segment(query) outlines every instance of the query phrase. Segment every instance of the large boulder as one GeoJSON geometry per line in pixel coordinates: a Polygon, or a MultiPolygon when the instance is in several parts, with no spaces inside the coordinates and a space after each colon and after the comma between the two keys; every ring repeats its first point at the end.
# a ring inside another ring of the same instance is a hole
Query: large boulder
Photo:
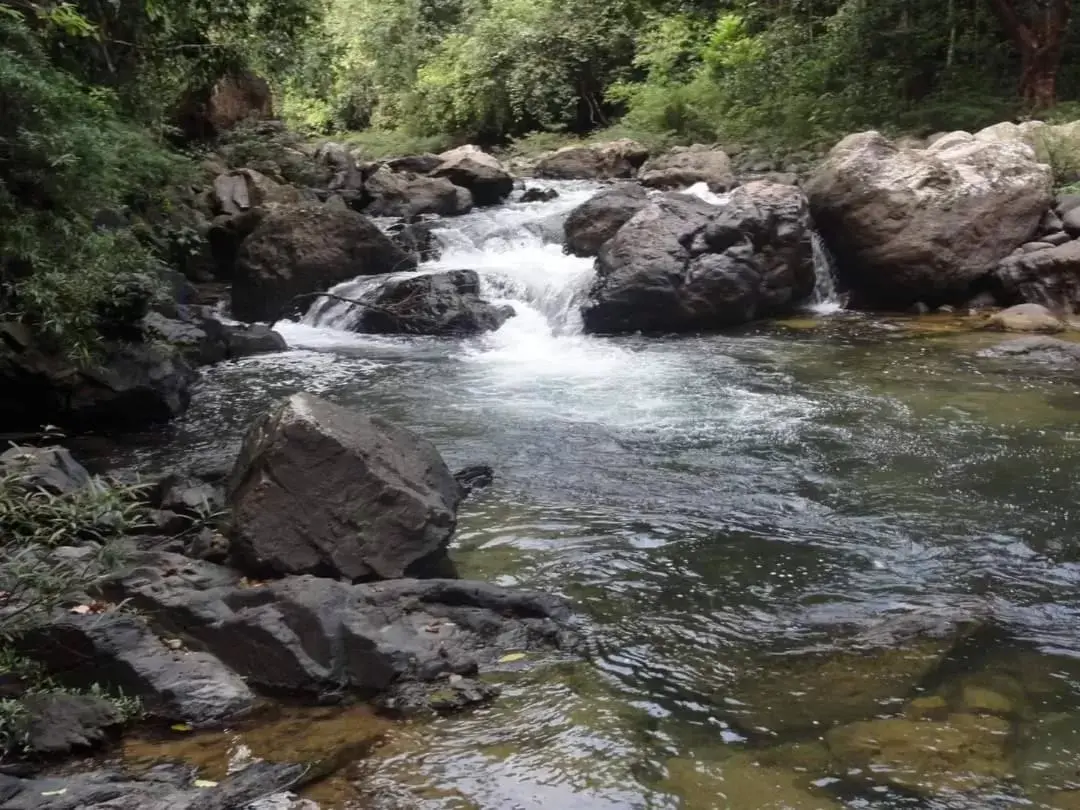
{"type": "Polygon", "coordinates": [[[479,276],[473,270],[454,270],[389,281],[360,300],[368,306],[354,330],[367,333],[465,336],[496,330],[515,313],[511,307],[494,305],[480,297],[479,276]]]}
{"type": "Polygon", "coordinates": [[[371,275],[413,269],[417,260],[400,249],[368,218],[355,212],[322,206],[284,206],[268,211],[240,248],[232,290],[232,314],[243,321],[274,321],[287,314],[298,296],[324,291],[335,284],[363,275],[371,275]]]}
{"type": "Polygon", "coordinates": [[[1000,261],[1031,237],[1051,204],[1052,175],[1049,167],[1037,162],[1030,148],[1021,143],[976,139],[961,132],[948,135],[926,150],[900,149],[876,131],[848,136],[837,145],[806,186],[815,221],[836,256],[840,273],[858,305],[886,309],[906,309],[919,301],[931,306],[961,302],[970,296],[970,287],[989,275],[1000,261]]]}
{"type": "Polygon", "coordinates": [[[300,191],[292,186],[278,183],[270,178],[252,169],[243,169],[221,174],[214,179],[212,194],[213,213],[233,216],[260,206],[299,203],[302,199],[300,191]]]}
{"type": "Polygon", "coordinates": [[[149,630],[142,618],[117,613],[101,614],[74,614],[56,619],[31,631],[17,642],[18,648],[26,655],[41,663],[61,682],[83,687],[98,683],[140,698],[149,714],[198,726],[216,724],[250,711],[256,698],[244,681],[209,653],[171,650],[149,630]]]}
{"type": "Polygon", "coordinates": [[[688,147],[676,147],[667,153],[647,162],[641,169],[640,182],[647,187],[669,190],[684,188],[700,183],[706,183],[712,192],[721,193],[733,188],[737,182],[733,172],[730,159],[724,151],[713,147],[698,144],[688,147]]]}
{"type": "Polygon", "coordinates": [[[811,295],[814,285],[812,234],[807,201],[798,188],[757,181],[735,190],[724,205],[713,205],[689,195],[669,194],[654,200],[632,217],[602,249],[597,264],[598,278],[582,311],[586,330],[594,332],[681,332],[717,329],[745,323],[756,318],[786,313],[811,295]]]}
{"type": "Polygon", "coordinates": [[[471,193],[442,177],[425,177],[402,171],[395,172],[382,167],[367,178],[364,187],[370,201],[364,211],[373,216],[412,217],[424,214],[451,216],[467,213],[472,207],[471,193]]]}
{"type": "Polygon", "coordinates": [[[467,677],[485,669],[496,669],[506,653],[572,652],[579,642],[567,603],[555,596],[466,581],[402,579],[376,583],[354,584],[312,576],[289,576],[251,589],[236,577],[225,582],[225,569],[173,555],[152,553],[133,560],[133,566],[108,586],[110,595],[128,600],[163,631],[213,653],[259,691],[309,696],[347,691],[369,696],[386,693],[407,682],[436,684],[441,691],[452,687],[454,676],[467,677]]]}
{"type": "Polygon", "coordinates": [[[461,490],[433,444],[384,419],[337,406],[309,394],[296,394],[273,407],[250,426],[228,485],[234,555],[245,569],[256,574],[312,574],[353,580],[395,578],[442,559],[456,523],[456,511],[462,497],[461,490]]]}
{"type": "Polygon", "coordinates": [[[992,315],[986,323],[986,328],[993,330],[1011,332],[1046,333],[1055,333],[1065,331],[1066,324],[1047,308],[1038,304],[1028,303],[1013,306],[992,315]]]}
{"type": "Polygon", "coordinates": [[[992,275],[993,286],[996,296],[1004,303],[1013,304],[1025,302],[1054,301],[1075,308],[1080,307],[1080,241],[1071,241],[1061,245],[1010,256],[999,263],[992,275]]]}
{"type": "Polygon", "coordinates": [[[499,204],[513,192],[513,179],[496,158],[473,145],[466,145],[439,155],[441,161],[431,174],[435,177],[444,177],[454,184],[470,191],[476,206],[486,206],[499,204]]]}
{"type": "Polygon", "coordinates": [[[635,141],[624,139],[606,143],[565,147],[541,158],[535,168],[535,176],[552,179],[591,179],[595,180],[618,179],[633,179],[648,157],[648,149],[635,141]]]}
{"type": "Polygon", "coordinates": [[[640,210],[648,205],[648,196],[644,189],[636,183],[620,183],[607,188],[572,211],[564,223],[565,249],[574,255],[585,257],[596,256],[603,244],[612,238],[624,224],[640,210]]]}
{"type": "Polygon", "coordinates": [[[196,377],[195,372],[172,347],[153,342],[137,343],[110,343],[101,347],[101,355],[90,365],[76,365],[68,357],[48,349],[21,323],[0,324],[0,422],[6,429],[35,431],[50,423],[69,430],[103,428],[130,428],[169,420],[185,410],[190,400],[190,389],[196,377]]]}

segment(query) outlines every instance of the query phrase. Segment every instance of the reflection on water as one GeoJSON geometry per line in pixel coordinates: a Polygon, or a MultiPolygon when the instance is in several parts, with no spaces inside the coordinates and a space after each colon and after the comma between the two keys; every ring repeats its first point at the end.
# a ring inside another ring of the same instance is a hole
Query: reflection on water
{"type": "MultiPolygon", "coordinates": [[[[552,248],[551,225],[586,188],[570,186],[560,206],[516,206],[461,219],[438,266],[477,268],[491,295],[512,300],[520,315],[495,334],[463,342],[351,335],[314,324],[286,326],[291,352],[212,369],[170,441],[128,450],[123,460],[145,466],[229,458],[250,416],[278,396],[302,388],[398,420],[434,440],[453,466],[486,461],[497,469],[496,485],[465,505],[454,551],[465,575],[559,592],[572,599],[589,621],[593,651],[585,663],[504,675],[504,696],[492,706],[461,717],[390,727],[332,794],[341,806],[420,808],[709,808],[1080,808],[1080,603],[1077,386],[1063,376],[1003,369],[974,358],[976,350],[998,339],[952,320],[798,319],[716,338],[608,339],[578,335],[573,315],[589,269],[552,248]]],[[[316,739],[323,720],[300,715],[316,739]]]]}

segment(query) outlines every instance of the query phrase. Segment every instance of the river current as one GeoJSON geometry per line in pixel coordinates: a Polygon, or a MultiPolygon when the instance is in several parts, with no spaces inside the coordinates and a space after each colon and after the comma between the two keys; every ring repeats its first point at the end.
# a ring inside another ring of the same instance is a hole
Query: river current
{"type": "MultiPolygon", "coordinates": [[[[968,808],[1022,806],[1080,808],[1080,429],[1080,397],[1073,379],[991,366],[974,354],[994,339],[943,320],[882,319],[844,313],[826,300],[805,316],[715,336],[603,338],[583,335],[577,309],[593,275],[592,261],[565,256],[559,242],[563,217],[596,190],[590,184],[556,183],[561,196],[548,203],[510,204],[441,223],[442,256],[420,270],[471,268],[481,275],[486,297],[513,305],[518,315],[493,334],[466,340],[369,336],[346,331],[356,314],[340,301],[316,305],[301,322],[279,324],[291,351],[208,369],[188,413],[166,440],[126,449],[119,460],[146,470],[234,455],[245,425],[260,409],[284,394],[303,389],[399,421],[436,443],[452,467],[490,463],[497,481],[465,503],[452,551],[464,576],[562,593],[578,607],[591,644],[587,660],[506,667],[501,700],[472,714],[381,730],[380,743],[321,796],[327,807],[543,809],[968,808]]],[[[259,746],[259,731],[221,743],[228,751],[259,746]]],[[[337,289],[348,297],[379,280],[362,279],[337,289]]]]}

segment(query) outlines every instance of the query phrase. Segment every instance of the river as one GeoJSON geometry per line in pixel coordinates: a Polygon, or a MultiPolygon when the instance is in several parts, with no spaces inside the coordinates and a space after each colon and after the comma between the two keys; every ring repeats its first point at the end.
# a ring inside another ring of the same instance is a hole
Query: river
{"type": "MultiPolygon", "coordinates": [[[[988,366],[974,350],[995,340],[944,319],[869,318],[823,306],[805,316],[709,337],[604,338],[582,335],[577,306],[592,277],[592,261],[564,256],[558,243],[561,219],[595,190],[589,184],[555,183],[561,197],[546,203],[514,203],[442,223],[443,256],[421,270],[469,268],[480,273],[487,296],[513,305],[518,314],[496,333],[468,340],[367,336],[344,331],[355,314],[339,301],[315,307],[302,322],[280,325],[291,351],[208,369],[189,413],[161,440],[127,448],[117,460],[147,470],[234,454],[246,422],[276,397],[302,389],[397,420],[434,441],[453,467],[486,462],[497,470],[495,485],[466,502],[452,550],[464,576],[562,593],[577,605],[591,642],[588,660],[507,668],[501,700],[469,715],[386,729],[379,744],[319,797],[333,807],[620,810],[624,809],[1079,807],[1080,725],[1079,390],[1072,379],[988,366]],[[837,725],[853,732],[823,740],[837,725]]],[[[341,287],[345,296],[373,282],[366,279],[341,287]]],[[[221,745],[233,752],[245,739],[235,734],[221,745]]]]}

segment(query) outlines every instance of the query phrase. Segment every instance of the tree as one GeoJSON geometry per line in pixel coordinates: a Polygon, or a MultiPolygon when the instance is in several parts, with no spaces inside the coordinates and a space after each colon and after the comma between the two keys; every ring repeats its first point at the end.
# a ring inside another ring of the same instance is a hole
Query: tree
{"type": "Polygon", "coordinates": [[[1057,102],[1057,80],[1069,25],[1072,0],[990,0],[992,8],[1020,52],[1022,64],[1019,93],[1026,104],[1034,110],[1048,109],[1057,102]]]}

